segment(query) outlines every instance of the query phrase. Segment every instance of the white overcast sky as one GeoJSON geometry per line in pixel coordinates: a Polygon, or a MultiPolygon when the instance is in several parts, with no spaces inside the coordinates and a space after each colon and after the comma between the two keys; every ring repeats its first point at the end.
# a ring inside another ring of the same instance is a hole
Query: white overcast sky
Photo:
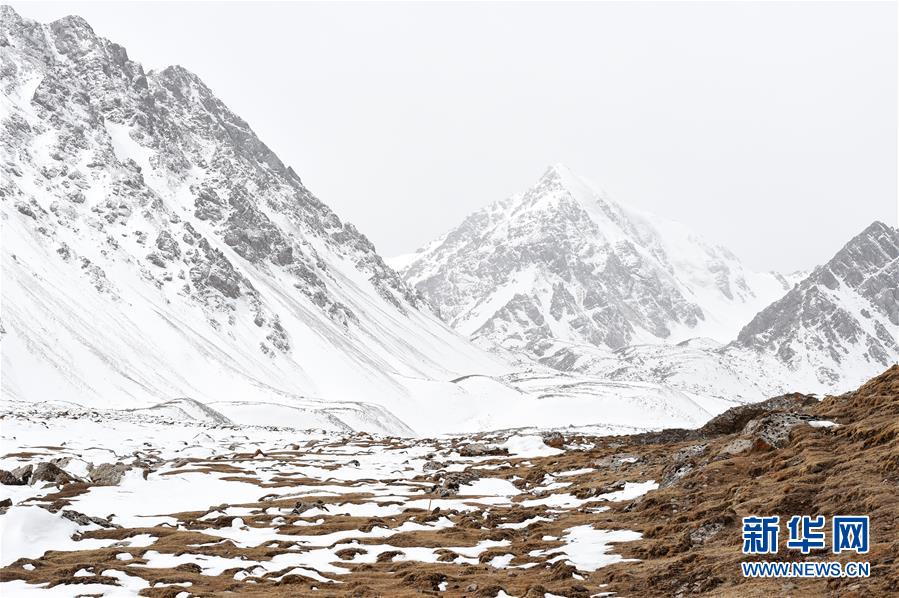
{"type": "Polygon", "coordinates": [[[453,227],[471,211],[529,187],[550,163],[561,162],[606,190],[615,200],[685,223],[704,236],[731,248],[751,266],[759,269],[804,270],[824,261],[875,218],[897,225],[897,18],[895,2],[501,3],[67,3],[12,4],[22,15],[46,22],[71,13],[85,17],[97,33],[121,44],[149,70],[177,63],[197,73],[288,164],[293,166],[313,192],[370,237],[384,256],[408,252],[453,227]]]}

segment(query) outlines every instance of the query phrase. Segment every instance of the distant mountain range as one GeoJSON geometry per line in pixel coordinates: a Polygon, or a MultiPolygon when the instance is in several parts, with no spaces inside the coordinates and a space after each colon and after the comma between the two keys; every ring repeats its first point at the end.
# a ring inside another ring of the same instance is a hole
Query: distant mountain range
{"type": "Polygon", "coordinates": [[[899,231],[877,221],[848,243],[831,261],[806,276],[749,271],[729,250],[706,242],[682,226],[621,206],[561,165],[551,166],[531,189],[470,215],[455,229],[415,253],[390,260],[454,327],[483,345],[507,354],[520,354],[563,371],[586,373],[614,379],[657,383],[700,395],[753,400],[794,389],[825,393],[852,388],[899,359],[899,231]]]}
{"type": "Polygon", "coordinates": [[[703,241],[683,227],[618,205],[564,168],[555,165],[527,192],[479,211],[447,235],[403,261],[400,275],[385,262],[365,236],[334,213],[197,76],[178,66],[147,72],[120,45],[101,38],[78,16],[40,25],[3,6],[0,10],[0,116],[0,221],[2,225],[2,313],[0,317],[3,404],[42,402],[211,422],[362,430],[401,435],[522,427],[598,426],[606,432],[700,424],[736,400],[757,399],[777,389],[838,389],[874,374],[897,357],[897,231],[878,222],[801,282],[786,275],[750,271],[728,250],[703,241]]]}
{"type": "Polygon", "coordinates": [[[734,336],[748,319],[791,287],[791,282],[779,274],[750,272],[728,249],[708,243],[679,224],[622,207],[560,165],[554,165],[525,193],[491,205],[465,219],[457,228],[406,259],[402,269],[405,278],[424,294],[453,326],[475,338],[484,337],[507,348],[542,356],[550,339],[580,342],[611,349],[647,342],[676,342],[701,335],[723,339],[734,336]]]}

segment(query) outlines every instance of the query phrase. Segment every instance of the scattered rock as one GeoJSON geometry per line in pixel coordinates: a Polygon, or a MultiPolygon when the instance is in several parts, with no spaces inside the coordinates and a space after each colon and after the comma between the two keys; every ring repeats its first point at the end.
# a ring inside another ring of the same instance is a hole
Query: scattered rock
{"type": "Polygon", "coordinates": [[[690,533],[689,536],[692,545],[703,544],[717,535],[724,528],[724,524],[720,522],[711,522],[703,525],[690,533]]]}
{"type": "Polygon", "coordinates": [[[31,484],[38,482],[48,482],[60,485],[75,481],[75,479],[57,466],[49,462],[41,463],[34,467],[29,482],[31,484]]]}
{"type": "Polygon", "coordinates": [[[594,461],[593,466],[598,469],[609,468],[619,469],[622,467],[637,463],[643,460],[642,456],[632,453],[617,453],[594,461]]]}
{"type": "Polygon", "coordinates": [[[457,493],[461,485],[469,484],[479,478],[475,473],[467,472],[455,472],[449,473],[444,476],[437,492],[439,496],[444,497],[453,495],[457,493]]]}
{"type": "Polygon", "coordinates": [[[327,508],[322,500],[318,500],[314,502],[303,502],[301,501],[297,502],[291,512],[292,515],[300,515],[307,511],[315,508],[319,508],[327,511],[327,508]]]}
{"type": "Polygon", "coordinates": [[[553,448],[561,449],[564,445],[564,438],[561,433],[555,431],[551,432],[548,432],[543,435],[543,440],[544,444],[553,448]]]}
{"type": "Polygon", "coordinates": [[[6,470],[0,470],[0,484],[5,485],[24,485],[27,483],[20,478],[16,476],[11,472],[6,470]]]}
{"type": "Polygon", "coordinates": [[[508,450],[500,447],[490,447],[483,443],[472,443],[462,447],[459,451],[459,454],[464,457],[508,455],[508,450]]]}
{"type": "Polygon", "coordinates": [[[97,486],[111,486],[118,485],[121,481],[126,471],[130,468],[126,465],[120,462],[115,464],[105,463],[97,466],[90,469],[88,475],[91,483],[97,486]]]}
{"type": "Polygon", "coordinates": [[[89,516],[85,514],[72,510],[64,510],[60,513],[62,517],[83,526],[94,524],[104,528],[119,528],[120,526],[113,524],[107,519],[89,516]]]}
{"type": "Polygon", "coordinates": [[[22,484],[27,484],[30,482],[33,470],[32,464],[28,464],[15,469],[11,471],[12,475],[20,480],[22,484]]]}

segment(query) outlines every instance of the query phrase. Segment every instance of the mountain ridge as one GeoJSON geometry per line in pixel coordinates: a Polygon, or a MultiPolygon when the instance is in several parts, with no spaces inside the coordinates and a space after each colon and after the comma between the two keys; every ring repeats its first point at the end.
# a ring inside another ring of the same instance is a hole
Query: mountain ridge
{"type": "Polygon", "coordinates": [[[3,244],[3,395],[17,400],[60,398],[107,407],[143,407],[180,396],[206,402],[223,398],[292,401],[312,397],[344,401],[376,400],[389,409],[405,410],[424,379],[454,393],[446,379],[475,372],[493,374],[505,371],[504,363],[472,346],[433,315],[424,299],[383,262],[370,241],[312,194],[295,174],[194,74],[177,65],[147,72],[119,45],[97,36],[83,18],[67,17],[45,25],[21,18],[11,7],[0,7],[0,42],[4,49],[0,133],[3,244]]]}
{"type": "Polygon", "coordinates": [[[746,319],[788,289],[790,283],[781,275],[751,272],[727,249],[704,241],[685,227],[621,206],[559,164],[550,166],[536,183],[524,193],[501,200],[471,214],[451,231],[397,262],[405,278],[424,294],[451,325],[475,338],[483,336],[507,348],[542,356],[541,344],[549,338],[585,342],[613,350],[636,342],[678,342],[694,336],[712,336],[725,343],[739,330],[741,316],[746,319]]]}
{"type": "Polygon", "coordinates": [[[587,346],[556,342],[540,362],[561,370],[625,380],[649,381],[699,395],[752,401],[796,389],[821,395],[844,392],[862,383],[874,373],[899,362],[899,241],[899,230],[876,221],[856,235],[821,266],[817,268],[782,297],[757,314],[729,344],[716,346],[691,343],[674,346],[656,345],[637,345],[610,352],[587,346]]]}

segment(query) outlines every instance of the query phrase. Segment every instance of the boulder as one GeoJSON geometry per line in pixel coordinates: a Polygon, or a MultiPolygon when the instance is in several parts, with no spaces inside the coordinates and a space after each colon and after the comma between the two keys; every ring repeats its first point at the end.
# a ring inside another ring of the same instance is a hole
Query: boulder
{"type": "Polygon", "coordinates": [[[759,402],[732,408],[713,418],[697,431],[701,437],[714,436],[739,432],[752,420],[760,418],[767,414],[778,412],[801,412],[818,404],[818,400],[813,397],[797,393],[791,393],[759,402]]]}
{"type": "Polygon", "coordinates": [[[727,458],[747,451],[752,448],[753,444],[749,439],[743,438],[736,438],[723,447],[718,454],[718,458],[727,458]]]}
{"type": "Polygon", "coordinates": [[[472,443],[459,448],[459,454],[464,457],[492,456],[501,455],[507,455],[508,453],[507,449],[496,447],[491,447],[483,443],[472,443]]]}
{"type": "Polygon", "coordinates": [[[543,440],[544,444],[553,448],[561,449],[564,445],[564,438],[561,433],[557,432],[548,432],[543,435],[543,440]]]}
{"type": "Polygon", "coordinates": [[[317,500],[314,502],[305,502],[301,501],[297,502],[291,512],[292,515],[300,515],[307,511],[315,508],[319,508],[326,511],[328,510],[327,508],[322,500],[317,500]]]}
{"type": "Polygon", "coordinates": [[[457,472],[449,473],[444,476],[437,492],[439,496],[444,497],[456,494],[461,486],[472,482],[479,478],[477,475],[467,472],[457,472]]]}
{"type": "Polygon", "coordinates": [[[440,470],[445,468],[447,464],[445,463],[434,460],[428,460],[423,466],[423,471],[435,471],[440,470]]]}
{"type": "Polygon", "coordinates": [[[99,486],[111,486],[118,485],[121,481],[126,471],[130,468],[126,465],[120,462],[115,464],[105,463],[89,469],[89,478],[92,484],[99,486]]]}
{"type": "Polygon", "coordinates": [[[5,485],[24,485],[27,483],[20,478],[16,476],[11,472],[6,470],[0,470],[0,484],[5,485]]]}
{"type": "Polygon", "coordinates": [[[12,475],[20,480],[22,484],[27,484],[30,482],[33,470],[32,464],[28,464],[12,470],[12,475]]]}
{"type": "Polygon", "coordinates": [[[771,413],[759,418],[751,420],[743,427],[742,435],[748,437],[756,448],[781,448],[787,445],[791,431],[794,427],[804,424],[807,418],[793,413],[771,413]]]}
{"type": "Polygon", "coordinates": [[[60,485],[75,481],[73,477],[52,463],[47,462],[40,463],[34,467],[29,482],[32,485],[38,482],[48,482],[60,485]]]}
{"type": "Polygon", "coordinates": [[[67,519],[81,525],[85,526],[93,524],[105,528],[119,528],[119,526],[112,523],[107,519],[89,516],[85,514],[72,510],[63,510],[61,513],[62,518],[67,519]]]}

